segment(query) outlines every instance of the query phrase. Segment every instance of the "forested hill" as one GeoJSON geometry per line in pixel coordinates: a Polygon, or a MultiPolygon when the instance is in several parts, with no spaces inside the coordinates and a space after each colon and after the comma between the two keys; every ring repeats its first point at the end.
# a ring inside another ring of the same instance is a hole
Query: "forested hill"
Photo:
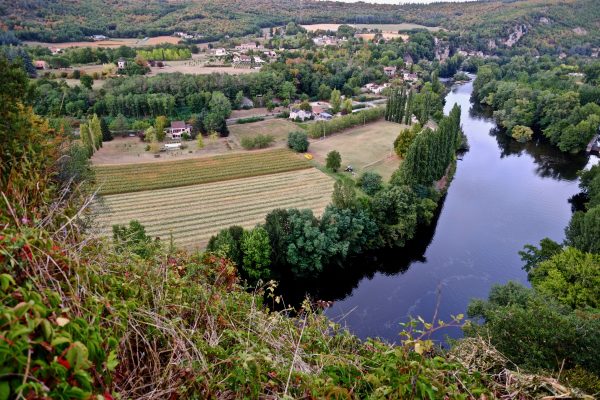
{"type": "Polygon", "coordinates": [[[257,32],[259,28],[281,25],[291,21],[302,23],[389,23],[412,22],[459,31],[473,49],[484,50],[498,46],[512,46],[517,44],[552,52],[564,48],[600,46],[600,0],[529,0],[509,2],[496,1],[460,3],[442,3],[427,5],[377,5],[361,3],[346,3],[305,0],[236,0],[162,1],[150,2],[139,0],[110,1],[100,0],[0,0],[0,15],[2,28],[15,31],[21,39],[52,41],[78,40],[93,34],[102,34],[113,37],[127,37],[148,36],[184,31],[204,35],[204,40],[217,39],[226,35],[238,36],[257,32]]]}

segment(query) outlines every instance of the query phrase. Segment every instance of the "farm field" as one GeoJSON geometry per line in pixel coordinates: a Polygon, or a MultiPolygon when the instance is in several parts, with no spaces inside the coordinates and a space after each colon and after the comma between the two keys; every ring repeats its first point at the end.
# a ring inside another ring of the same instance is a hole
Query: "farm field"
{"type": "Polygon", "coordinates": [[[254,137],[260,134],[271,134],[275,139],[274,146],[286,146],[288,133],[293,131],[302,130],[296,124],[286,119],[276,118],[257,122],[241,124],[235,124],[229,125],[230,136],[236,143],[239,147],[242,138],[246,136],[249,137],[254,137]]]}
{"type": "Polygon", "coordinates": [[[112,141],[103,143],[103,147],[94,153],[91,159],[93,165],[97,166],[108,165],[138,164],[145,163],[171,162],[176,160],[195,159],[205,157],[209,157],[221,154],[231,153],[233,142],[230,137],[224,138],[219,138],[214,142],[208,138],[204,138],[204,143],[205,147],[202,149],[197,149],[196,140],[183,142],[187,147],[186,149],[172,150],[161,153],[159,158],[155,158],[154,154],[145,150],[147,143],[141,141],[136,137],[120,137],[116,136],[112,141]]]}
{"type": "Polygon", "coordinates": [[[186,61],[168,61],[166,66],[160,68],[156,67],[151,68],[151,72],[146,76],[153,76],[162,73],[173,73],[177,72],[185,74],[204,75],[208,75],[214,73],[237,75],[256,73],[257,69],[247,68],[221,67],[206,67],[202,65],[195,65],[188,60],[186,61]]]}
{"type": "Polygon", "coordinates": [[[376,122],[346,130],[341,133],[330,136],[325,139],[317,139],[311,140],[309,150],[317,163],[324,165],[328,151],[336,150],[340,153],[342,160],[342,170],[350,164],[358,174],[367,171],[373,171],[381,174],[385,181],[389,179],[394,171],[398,168],[400,161],[393,150],[393,143],[400,131],[407,126],[381,120],[376,122]]]}
{"type": "Polygon", "coordinates": [[[281,112],[286,109],[283,107],[277,107],[270,111],[265,107],[257,107],[255,108],[247,109],[233,110],[229,118],[229,120],[241,118],[246,118],[256,116],[275,115],[281,112]]]}
{"type": "Polygon", "coordinates": [[[25,44],[31,46],[39,46],[51,48],[58,48],[62,49],[72,47],[90,47],[94,48],[101,47],[106,47],[115,48],[123,45],[131,47],[135,47],[150,46],[162,43],[169,43],[176,44],[180,42],[180,38],[172,36],[158,36],[156,37],[150,37],[146,39],[126,38],[111,38],[106,40],[96,41],[64,42],[56,43],[32,41],[24,41],[25,44]]]}
{"type": "Polygon", "coordinates": [[[173,234],[174,243],[179,246],[191,248],[200,248],[205,247],[210,237],[219,231],[232,225],[238,225],[249,228],[264,221],[266,214],[277,208],[310,208],[319,216],[329,203],[333,189],[333,180],[325,174],[314,168],[302,170],[234,180],[167,189],[103,196],[94,208],[97,214],[97,222],[100,227],[99,234],[109,236],[113,224],[125,224],[134,219],[143,224],[148,234],[167,242],[173,234]]]}
{"type": "Polygon", "coordinates": [[[285,172],[309,168],[309,162],[301,156],[286,149],[267,150],[247,152],[167,162],[95,166],[98,194],[102,195],[133,192],[191,185],[285,172]]]}

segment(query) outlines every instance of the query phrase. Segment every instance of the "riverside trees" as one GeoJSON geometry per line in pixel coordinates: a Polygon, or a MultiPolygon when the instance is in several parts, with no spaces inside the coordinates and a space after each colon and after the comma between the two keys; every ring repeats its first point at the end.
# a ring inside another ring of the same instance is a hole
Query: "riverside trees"
{"type": "MultiPolygon", "coordinates": [[[[460,143],[460,108],[455,106],[449,116],[441,119],[438,130],[420,133],[409,148],[406,159],[387,187],[382,187],[377,176],[365,176],[360,181],[368,196],[357,197],[353,181],[336,181],[332,202],[319,219],[310,210],[282,209],[275,210],[267,215],[264,227],[268,234],[271,251],[268,275],[262,277],[280,279],[316,278],[332,265],[341,265],[351,256],[373,249],[388,247],[403,247],[414,235],[419,223],[429,223],[440,196],[440,192],[433,187],[434,181],[440,179],[446,172],[460,143]]],[[[219,238],[232,236],[225,229],[212,239],[208,250],[227,252],[241,247],[234,241],[223,247],[219,238]]]]}

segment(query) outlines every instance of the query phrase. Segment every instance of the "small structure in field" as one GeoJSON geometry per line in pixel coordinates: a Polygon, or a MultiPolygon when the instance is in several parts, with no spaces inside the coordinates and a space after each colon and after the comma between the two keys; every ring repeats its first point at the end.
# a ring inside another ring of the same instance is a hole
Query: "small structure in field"
{"type": "Polygon", "coordinates": [[[104,35],[92,35],[91,38],[95,41],[103,41],[108,39],[108,37],[104,35]]]}
{"type": "Polygon", "coordinates": [[[172,142],[170,143],[166,143],[161,147],[161,151],[177,150],[181,149],[181,142],[172,142]]]}
{"type": "Polygon", "coordinates": [[[172,121],[171,126],[165,129],[165,133],[167,134],[169,138],[176,140],[178,139],[180,140],[184,134],[191,135],[191,131],[192,125],[187,124],[183,121],[172,121]]]}
{"type": "Polygon", "coordinates": [[[218,48],[214,50],[214,52],[215,56],[220,57],[227,56],[228,54],[227,50],[224,48],[218,48]]]}
{"type": "Polygon", "coordinates": [[[117,64],[118,69],[122,70],[123,69],[126,67],[126,60],[122,57],[118,59],[117,64]]]}
{"type": "Polygon", "coordinates": [[[46,61],[42,60],[35,60],[33,63],[34,67],[39,70],[44,70],[49,68],[48,64],[46,61]]]}

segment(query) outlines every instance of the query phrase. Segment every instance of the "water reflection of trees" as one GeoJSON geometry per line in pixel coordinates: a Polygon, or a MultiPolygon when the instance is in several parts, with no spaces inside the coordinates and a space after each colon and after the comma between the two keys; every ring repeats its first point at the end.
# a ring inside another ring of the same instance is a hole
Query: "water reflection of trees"
{"type": "Polygon", "coordinates": [[[364,278],[372,279],[376,273],[382,273],[389,276],[405,273],[414,262],[426,262],[425,253],[432,241],[443,206],[445,198],[440,201],[440,205],[430,225],[419,229],[414,239],[409,242],[402,248],[382,249],[355,257],[342,265],[329,265],[318,279],[294,280],[282,280],[277,292],[282,293],[287,304],[296,305],[301,303],[303,299],[307,296],[314,300],[336,301],[348,297],[364,278]]]}
{"type": "Polygon", "coordinates": [[[542,178],[550,178],[558,180],[565,180],[572,181],[577,179],[577,172],[585,167],[587,163],[587,156],[580,154],[575,155],[561,152],[558,148],[550,144],[546,138],[540,135],[536,135],[532,141],[525,143],[520,143],[514,140],[503,130],[497,127],[490,130],[490,135],[496,138],[500,151],[500,157],[519,156],[525,154],[530,155],[536,165],[535,173],[542,178]]]}

